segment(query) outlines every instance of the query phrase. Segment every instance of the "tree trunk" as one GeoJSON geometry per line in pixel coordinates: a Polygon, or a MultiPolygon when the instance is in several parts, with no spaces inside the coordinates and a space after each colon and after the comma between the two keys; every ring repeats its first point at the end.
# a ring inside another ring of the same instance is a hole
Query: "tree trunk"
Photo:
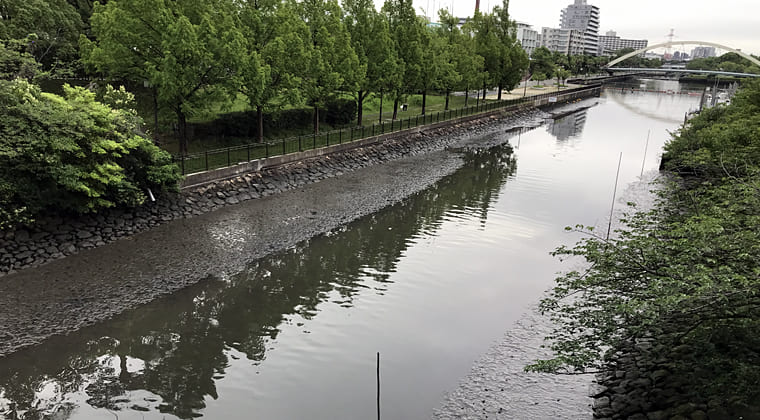
{"type": "Polygon", "coordinates": [[[483,87],[483,97],[482,99],[484,103],[486,99],[487,88],[484,80],[483,87]]]}
{"type": "Polygon", "coordinates": [[[382,91],[380,93],[380,97],[379,122],[382,123],[383,117],[383,99],[384,95],[382,91]]]}
{"type": "Polygon", "coordinates": [[[263,120],[263,108],[261,105],[257,106],[257,141],[261,143],[262,143],[264,139],[263,120]]]}
{"type": "Polygon", "coordinates": [[[362,95],[366,95],[363,91],[359,90],[358,93],[358,98],[357,103],[358,107],[357,112],[357,126],[361,126],[362,124],[363,112],[363,102],[365,98],[366,97],[362,95]]]}
{"type": "Polygon", "coordinates": [[[397,96],[394,101],[394,106],[393,115],[392,119],[395,120],[397,119],[398,108],[398,104],[399,100],[397,96]]]}
{"type": "Polygon", "coordinates": [[[314,110],[314,133],[318,134],[319,132],[319,110],[318,105],[315,105],[314,110]]]}
{"type": "Polygon", "coordinates": [[[181,107],[177,107],[175,112],[177,116],[178,121],[179,139],[179,147],[181,155],[187,155],[188,153],[187,123],[185,114],[181,109],[181,107]]]}
{"type": "Polygon", "coordinates": [[[498,89],[497,100],[501,101],[502,97],[502,91],[503,87],[500,83],[498,86],[498,89]]]}
{"type": "Polygon", "coordinates": [[[152,92],[154,109],[154,131],[153,135],[154,143],[158,145],[158,132],[159,128],[158,115],[158,98],[157,89],[153,88],[152,92]]]}
{"type": "Polygon", "coordinates": [[[445,111],[448,111],[449,109],[449,99],[450,91],[448,90],[446,90],[445,99],[445,111]]]}
{"type": "Polygon", "coordinates": [[[426,107],[426,88],[422,93],[422,106],[421,115],[425,115],[426,107]]]}
{"type": "Polygon", "coordinates": [[[465,101],[464,106],[466,107],[468,106],[469,94],[469,86],[465,91],[465,101]]]}

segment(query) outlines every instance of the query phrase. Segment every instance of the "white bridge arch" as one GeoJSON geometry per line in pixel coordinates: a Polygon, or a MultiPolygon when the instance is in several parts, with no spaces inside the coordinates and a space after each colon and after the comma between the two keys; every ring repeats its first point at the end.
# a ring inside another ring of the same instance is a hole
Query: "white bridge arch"
{"type": "Polygon", "coordinates": [[[701,41],[669,41],[663,43],[652,45],[627,54],[608,63],[605,67],[609,68],[627,59],[651,50],[659,48],[668,48],[677,45],[704,45],[718,48],[735,53],[750,61],[760,67],[760,61],[753,57],[739,50],[723,45],[711,42],[701,41]]]}

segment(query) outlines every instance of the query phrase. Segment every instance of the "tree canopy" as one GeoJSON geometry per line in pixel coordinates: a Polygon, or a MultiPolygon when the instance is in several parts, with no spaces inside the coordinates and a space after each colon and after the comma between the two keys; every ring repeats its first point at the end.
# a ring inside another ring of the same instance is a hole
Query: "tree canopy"
{"type": "Polygon", "coordinates": [[[83,22],[76,9],[64,0],[4,0],[0,8],[0,41],[24,41],[16,44],[21,48],[20,52],[30,53],[47,70],[57,67],[71,65],[77,58],[77,42],[83,27],[83,22]]]}
{"type": "Polygon", "coordinates": [[[760,74],[760,67],[741,56],[733,52],[729,52],[718,57],[696,58],[689,61],[686,65],[686,69],[697,70],[708,70],[760,74]]]}
{"type": "Polygon", "coordinates": [[[95,94],[83,88],[65,87],[65,97],[41,92],[38,87],[20,79],[0,82],[0,102],[4,110],[0,119],[0,228],[31,222],[40,214],[48,210],[79,212],[91,212],[118,205],[135,206],[145,202],[148,187],[157,192],[176,187],[179,176],[169,154],[153,145],[151,141],[137,134],[140,122],[135,112],[129,108],[132,96],[123,90],[109,90],[105,100],[123,108],[113,108],[95,100],[95,94]]]}
{"type": "Polygon", "coordinates": [[[80,38],[84,60],[99,72],[115,77],[122,77],[132,80],[143,81],[156,88],[159,101],[177,115],[182,152],[187,154],[187,140],[186,123],[187,115],[229,94],[237,85],[237,72],[244,49],[244,41],[229,4],[223,0],[199,2],[190,0],[180,0],[169,2],[158,0],[120,0],[110,2],[105,5],[96,4],[91,20],[94,42],[84,37],[80,38]]]}
{"type": "Polygon", "coordinates": [[[448,28],[445,34],[415,12],[412,0],[387,0],[379,12],[372,0],[342,0],[342,6],[335,0],[172,0],[28,0],[8,0],[0,3],[0,66],[3,78],[32,78],[50,74],[87,75],[125,82],[134,89],[148,88],[144,93],[153,97],[154,139],[162,127],[171,127],[180,141],[180,153],[188,152],[188,121],[228,108],[240,109],[243,98],[256,113],[257,140],[264,140],[264,113],[306,105],[314,109],[314,131],[318,131],[319,110],[330,102],[352,95],[357,102],[357,123],[361,125],[364,100],[374,95],[394,98],[394,119],[400,102],[408,95],[438,91],[447,95],[454,90],[493,87],[511,89],[523,76],[528,61],[515,36],[515,23],[510,18],[506,0],[492,10],[479,12],[467,25],[466,35],[458,29],[459,20],[442,14],[441,21],[448,28]],[[172,120],[159,125],[159,118],[172,120]],[[43,64],[37,67],[30,57],[43,64]],[[74,69],[62,74],[61,69],[74,69]]]}
{"type": "Polygon", "coordinates": [[[376,11],[373,0],[344,0],[343,5],[345,13],[345,24],[351,37],[351,42],[360,64],[358,71],[359,78],[356,98],[358,107],[357,125],[362,125],[362,105],[367,96],[374,92],[382,96],[384,92],[390,92],[398,90],[401,86],[402,68],[391,34],[388,22],[383,15],[376,11]]]}

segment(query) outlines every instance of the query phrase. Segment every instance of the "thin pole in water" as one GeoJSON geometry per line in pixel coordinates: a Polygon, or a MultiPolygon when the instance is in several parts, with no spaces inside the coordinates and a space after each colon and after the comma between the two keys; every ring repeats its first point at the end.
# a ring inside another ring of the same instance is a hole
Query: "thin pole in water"
{"type": "Polygon", "coordinates": [[[645,164],[648,147],[649,139],[650,139],[651,129],[647,131],[649,132],[648,133],[645,148],[641,171],[640,177],[643,177],[643,172],[645,164]]]}
{"type": "Polygon", "coordinates": [[[614,207],[616,196],[616,192],[618,183],[620,167],[622,162],[622,151],[620,154],[616,177],[615,182],[611,207],[607,234],[606,239],[609,240],[613,215],[614,207]]]}
{"type": "Polygon", "coordinates": [[[380,415],[380,354],[381,353],[377,352],[377,376],[376,374],[377,380],[377,419],[380,420],[381,416],[380,415]]]}

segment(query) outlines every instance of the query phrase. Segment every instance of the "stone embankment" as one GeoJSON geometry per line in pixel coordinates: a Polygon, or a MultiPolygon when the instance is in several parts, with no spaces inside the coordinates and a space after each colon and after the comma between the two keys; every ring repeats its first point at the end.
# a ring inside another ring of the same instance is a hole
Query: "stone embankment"
{"type": "Polygon", "coordinates": [[[600,387],[594,398],[593,410],[594,418],[612,420],[624,419],[633,420],[760,420],[760,405],[748,405],[739,398],[728,399],[702,394],[688,376],[697,375],[700,380],[709,380],[710,372],[700,372],[700,367],[696,361],[695,350],[687,344],[668,348],[658,344],[655,339],[640,339],[636,344],[620,350],[615,356],[610,370],[597,378],[600,387]],[[689,372],[684,372],[684,367],[688,368],[689,372]]]}
{"type": "Polygon", "coordinates": [[[88,249],[100,246],[177,219],[187,218],[213,211],[218,208],[274,194],[371,165],[399,158],[442,149],[460,139],[462,135],[473,136],[486,132],[496,124],[517,124],[521,121],[536,118],[543,113],[535,108],[499,117],[494,116],[396,138],[380,143],[335,154],[292,163],[254,173],[245,174],[228,180],[219,181],[178,193],[161,196],[155,201],[133,209],[115,209],[95,215],[85,215],[74,218],[52,217],[40,222],[36,228],[4,232],[0,232],[0,277],[28,267],[34,267],[88,249]]]}

